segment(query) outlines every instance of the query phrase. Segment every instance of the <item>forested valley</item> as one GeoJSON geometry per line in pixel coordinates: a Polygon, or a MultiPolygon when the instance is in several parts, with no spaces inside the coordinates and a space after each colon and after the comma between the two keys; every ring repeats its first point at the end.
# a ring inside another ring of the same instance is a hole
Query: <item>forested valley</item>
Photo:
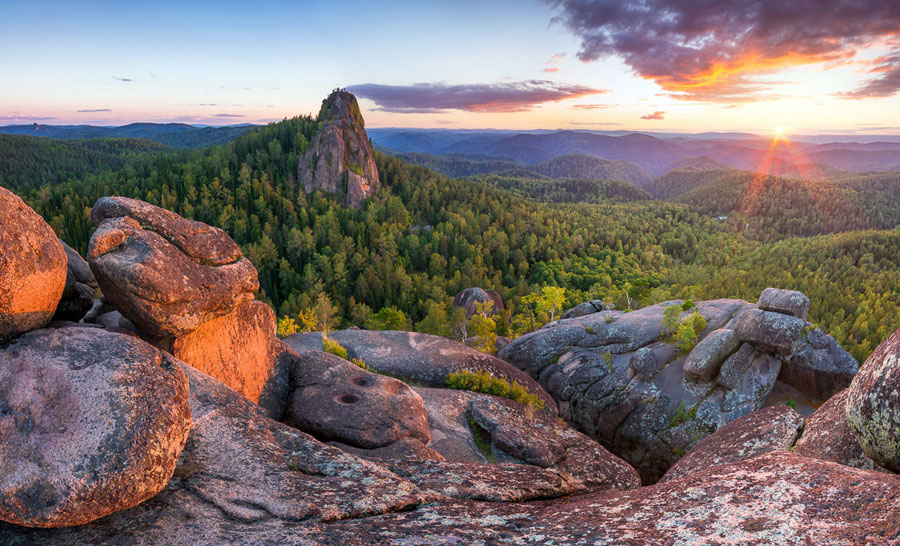
{"type": "MultiPolygon", "coordinates": [[[[516,336],[550,319],[533,296],[547,286],[563,288],[566,308],[590,299],[603,299],[625,310],[672,298],[736,297],[754,301],[766,286],[801,290],[813,300],[809,319],[828,331],[858,359],[864,359],[900,322],[900,207],[892,197],[900,185],[898,173],[840,175],[811,182],[729,170],[677,170],[652,180],[640,175],[634,183],[613,178],[559,178],[549,179],[539,170],[494,175],[466,162],[458,171],[476,174],[464,179],[450,178],[384,153],[375,154],[382,187],[362,210],[346,207],[338,197],[318,192],[307,195],[297,180],[297,158],[308,148],[319,123],[303,116],[249,131],[228,144],[194,151],[179,151],[141,139],[62,141],[16,136],[0,138],[0,184],[19,194],[50,223],[60,237],[84,255],[93,228],[88,211],[103,194],[136,197],[228,231],[259,270],[260,298],[272,304],[281,317],[295,317],[319,304],[324,296],[334,305],[333,327],[404,328],[454,336],[453,295],[473,285],[499,291],[507,307],[496,322],[498,334],[516,336]]],[[[612,172],[630,172],[620,164],[612,172]]]]}

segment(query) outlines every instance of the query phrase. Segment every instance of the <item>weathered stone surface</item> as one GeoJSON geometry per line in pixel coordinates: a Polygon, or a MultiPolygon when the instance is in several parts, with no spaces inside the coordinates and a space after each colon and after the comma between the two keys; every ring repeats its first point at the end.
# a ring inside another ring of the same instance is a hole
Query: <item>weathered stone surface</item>
{"type": "MultiPolygon", "coordinates": [[[[471,392],[429,388],[417,388],[428,410],[432,441],[429,447],[442,455],[448,462],[459,463],[519,463],[520,467],[532,465],[557,471],[572,477],[581,483],[578,489],[630,489],[640,486],[640,478],[633,468],[592,440],[555,419],[532,411],[527,406],[503,398],[471,392]],[[474,434],[483,434],[486,442],[490,443],[489,449],[478,445],[474,438],[474,434]]],[[[526,473],[515,479],[516,483],[524,483],[526,473]]]]}
{"type": "Polygon", "coordinates": [[[77,252],[60,239],[67,258],[67,273],[64,289],[53,318],[59,320],[79,321],[94,306],[94,296],[98,288],[97,283],[87,263],[77,252]]]}
{"type": "Polygon", "coordinates": [[[876,348],[863,365],[849,387],[846,405],[846,411],[849,425],[866,455],[877,464],[895,472],[900,472],[900,329],[876,348]]]}
{"type": "Polygon", "coordinates": [[[600,300],[592,300],[583,302],[568,310],[559,318],[566,319],[579,317],[603,311],[610,311],[615,309],[615,305],[611,303],[607,303],[600,300]]]}
{"type": "MultiPolygon", "coordinates": [[[[500,356],[533,375],[558,402],[561,416],[616,455],[635,466],[645,484],[653,483],[696,442],[731,420],[761,408],[777,378],[781,363],[779,359],[746,343],[724,361],[718,374],[707,381],[685,375],[685,359],[662,326],[664,310],[670,305],[682,305],[679,301],[655,305],[627,313],[601,312],[559,321],[544,328],[516,339],[501,352],[500,356]]],[[[696,303],[698,310],[708,322],[697,348],[704,353],[704,339],[711,332],[724,328],[754,306],[741,300],[714,300],[696,303]]]]}
{"type": "Polygon", "coordinates": [[[810,306],[810,299],[804,294],[797,291],[774,288],[769,288],[763,290],[757,303],[758,308],[765,311],[772,311],[793,316],[801,319],[805,321],[807,319],[810,306]]]}
{"type": "Polygon", "coordinates": [[[65,286],[67,273],[64,249],[48,224],[19,198],[7,189],[0,187],[0,340],[14,336],[46,325],[52,318],[65,286]]]}
{"type": "MultiPolygon", "coordinates": [[[[500,359],[439,336],[405,331],[375,331],[356,329],[350,329],[329,333],[329,338],[341,344],[353,358],[361,358],[371,370],[396,377],[412,383],[427,386],[444,387],[449,373],[465,370],[474,372],[485,371],[511,382],[516,381],[545,401],[544,413],[556,415],[556,404],[552,397],[544,391],[539,384],[526,374],[500,359]]],[[[321,348],[321,332],[290,335],[283,341],[299,352],[316,347],[316,339],[321,348]]]]}
{"type": "Polygon", "coordinates": [[[157,546],[161,544],[190,544],[200,546],[231,544],[314,544],[320,541],[303,538],[322,523],[369,516],[410,508],[440,499],[435,493],[422,493],[416,486],[381,467],[321,443],[302,432],[265,417],[258,407],[216,380],[186,365],[181,365],[190,382],[190,410],[195,424],[172,478],[161,493],[131,509],[120,511],[90,524],[65,529],[39,530],[0,524],[0,544],[21,546],[34,544],[66,546],[76,544],[157,546]]]}
{"type": "Polygon", "coordinates": [[[900,541],[896,515],[900,507],[900,477],[858,470],[779,451],[724,466],[714,467],[680,479],[627,492],[603,491],[547,503],[509,504],[461,502],[426,505],[414,511],[343,522],[306,534],[305,538],[329,544],[552,544],[622,546],[724,545],[761,546],[804,544],[820,546],[894,545],[900,541]]]}
{"type": "Polygon", "coordinates": [[[382,464],[386,461],[408,461],[412,462],[423,461],[431,461],[442,462],[446,459],[438,452],[428,447],[417,439],[406,437],[386,446],[372,449],[365,449],[337,442],[328,442],[328,444],[337,447],[346,452],[382,464]]]}
{"type": "Polygon", "coordinates": [[[808,396],[822,401],[830,399],[838,392],[849,387],[859,368],[857,360],[840,346],[834,338],[818,328],[812,329],[807,327],[797,344],[794,354],[782,364],[779,380],[796,388],[808,396]]]}
{"type": "Polygon", "coordinates": [[[205,236],[193,247],[178,241],[181,247],[167,239],[152,226],[144,229],[138,220],[128,217],[105,218],[98,213],[101,222],[91,239],[88,261],[106,298],[125,316],[149,336],[178,337],[197,329],[205,322],[226,314],[252,299],[258,284],[256,268],[245,258],[218,265],[211,265],[222,261],[223,255],[219,251],[202,253],[209,237],[205,236]],[[186,248],[199,257],[186,253],[181,248],[186,248]]]}
{"type": "Polygon", "coordinates": [[[427,446],[439,453],[446,461],[457,462],[487,463],[488,461],[484,454],[480,452],[473,438],[473,433],[468,422],[468,411],[469,403],[476,395],[471,392],[437,388],[415,387],[414,389],[422,398],[427,411],[431,438],[431,443],[427,446]]]}
{"type": "Polygon", "coordinates": [[[152,340],[155,345],[168,351],[180,360],[221,381],[240,394],[259,404],[270,418],[280,419],[283,415],[292,391],[291,376],[296,356],[276,335],[276,322],[275,313],[269,305],[256,299],[240,306],[230,313],[206,322],[190,333],[177,338],[156,338],[152,340]]]}
{"type": "Polygon", "coordinates": [[[414,462],[402,461],[385,461],[384,466],[399,476],[409,480],[424,490],[459,499],[499,502],[520,502],[528,500],[560,497],[584,491],[585,485],[568,474],[555,470],[514,463],[498,463],[494,464],[421,461],[414,462]]]}
{"type": "Polygon", "coordinates": [[[804,430],[795,447],[794,453],[808,457],[829,461],[848,466],[868,470],[879,470],[872,460],[866,456],[849,426],[846,413],[846,405],[849,392],[845,389],[831,398],[812,415],[806,419],[804,430]]]}
{"type": "Polygon", "coordinates": [[[359,208],[380,186],[379,174],[356,99],[352,94],[340,90],[332,93],[323,103],[317,119],[321,127],[313,138],[309,150],[298,159],[298,180],[302,183],[306,194],[319,190],[330,193],[345,193],[347,205],[359,208]]]}
{"type": "Polygon", "coordinates": [[[162,490],[172,475],[191,428],[191,418],[188,405],[188,381],[176,360],[134,337],[106,332],[97,328],[69,327],[57,330],[41,330],[26,334],[0,353],[0,520],[33,527],[77,526],[139,504],[162,490]]]}
{"type": "Polygon", "coordinates": [[[471,318],[476,312],[476,305],[482,303],[491,302],[491,315],[497,315],[500,311],[504,310],[504,306],[502,298],[496,291],[475,287],[473,288],[468,288],[458,293],[453,300],[453,307],[465,310],[467,318],[471,318]]]}
{"type": "Polygon", "coordinates": [[[782,405],[763,408],[728,423],[712,434],[702,439],[683,457],[668,470],[660,482],[670,481],[712,467],[744,460],[774,451],[789,451],[802,430],[804,423],[803,417],[787,405],[782,405]]]}
{"type": "Polygon", "coordinates": [[[91,219],[98,227],[104,220],[121,217],[128,217],[137,221],[143,229],[150,229],[157,233],[187,256],[199,264],[213,266],[227,265],[238,261],[242,256],[239,246],[221,229],[199,222],[186,219],[175,213],[139,200],[116,196],[100,198],[91,209],[91,219]]]}
{"type": "Polygon", "coordinates": [[[320,351],[310,351],[299,355],[294,373],[294,390],[285,418],[286,423],[325,440],[332,440],[367,449],[382,448],[405,438],[414,438],[426,444],[431,440],[426,409],[420,396],[408,386],[396,379],[369,372],[337,356],[320,351]]]}
{"type": "Polygon", "coordinates": [[[722,328],[711,332],[691,350],[684,364],[684,374],[700,381],[708,382],[717,375],[723,362],[738,349],[740,344],[733,330],[722,328]]]}
{"type": "Polygon", "coordinates": [[[789,356],[793,353],[806,325],[806,320],[775,312],[751,309],[740,314],[735,326],[736,335],[742,341],[751,343],[761,350],[775,353],[785,356],[789,356]]]}
{"type": "Polygon", "coordinates": [[[545,468],[555,465],[566,457],[565,447],[561,444],[559,430],[565,428],[545,419],[536,419],[527,412],[527,408],[508,400],[485,397],[473,397],[469,404],[469,414],[475,422],[491,436],[492,443],[510,456],[536,466],[545,468]]]}

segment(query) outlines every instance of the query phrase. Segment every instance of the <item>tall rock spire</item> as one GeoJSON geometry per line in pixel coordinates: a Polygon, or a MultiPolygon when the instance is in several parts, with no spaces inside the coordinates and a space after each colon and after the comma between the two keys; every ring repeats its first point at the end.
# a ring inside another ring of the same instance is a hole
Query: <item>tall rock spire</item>
{"type": "Polygon", "coordinates": [[[317,190],[344,195],[348,206],[359,208],[381,186],[373,152],[364,127],[364,122],[354,95],[343,90],[335,90],[323,103],[317,118],[320,125],[308,151],[298,160],[298,178],[302,183],[307,194],[317,190]]]}

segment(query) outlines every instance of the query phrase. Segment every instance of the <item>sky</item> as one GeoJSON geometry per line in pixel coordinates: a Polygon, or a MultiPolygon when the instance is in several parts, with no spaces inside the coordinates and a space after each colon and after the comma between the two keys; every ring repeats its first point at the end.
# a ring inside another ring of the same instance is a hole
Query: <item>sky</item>
{"type": "Polygon", "coordinates": [[[139,121],[221,125],[268,122],[317,112],[322,99],[339,86],[357,94],[368,127],[634,130],[670,132],[745,131],[766,135],[780,126],[790,133],[863,133],[900,134],[900,5],[894,0],[580,0],[278,1],[143,2],[0,0],[0,125],[32,123],[118,125],[139,121]]]}

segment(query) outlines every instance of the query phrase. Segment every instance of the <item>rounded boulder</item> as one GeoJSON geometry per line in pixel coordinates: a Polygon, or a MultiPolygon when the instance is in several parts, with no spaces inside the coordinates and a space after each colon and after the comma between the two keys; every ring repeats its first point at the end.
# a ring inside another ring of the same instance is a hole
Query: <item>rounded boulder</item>
{"type": "Polygon", "coordinates": [[[405,438],[414,438],[428,445],[430,438],[427,412],[422,398],[408,386],[399,380],[369,372],[337,356],[321,351],[304,352],[297,360],[294,375],[294,390],[285,417],[285,423],[324,440],[331,440],[366,449],[381,448],[405,438]]]}
{"type": "Polygon", "coordinates": [[[49,322],[56,309],[66,283],[67,271],[67,259],[63,247],[48,224],[19,198],[7,189],[0,187],[0,339],[8,338],[43,326],[49,322]]]}
{"type": "Polygon", "coordinates": [[[28,527],[60,527],[80,525],[141,503],[161,491],[172,475],[191,428],[187,378],[174,358],[131,336],[107,332],[97,328],[72,327],[55,330],[40,330],[22,336],[0,353],[0,469],[0,520],[28,527]]]}

